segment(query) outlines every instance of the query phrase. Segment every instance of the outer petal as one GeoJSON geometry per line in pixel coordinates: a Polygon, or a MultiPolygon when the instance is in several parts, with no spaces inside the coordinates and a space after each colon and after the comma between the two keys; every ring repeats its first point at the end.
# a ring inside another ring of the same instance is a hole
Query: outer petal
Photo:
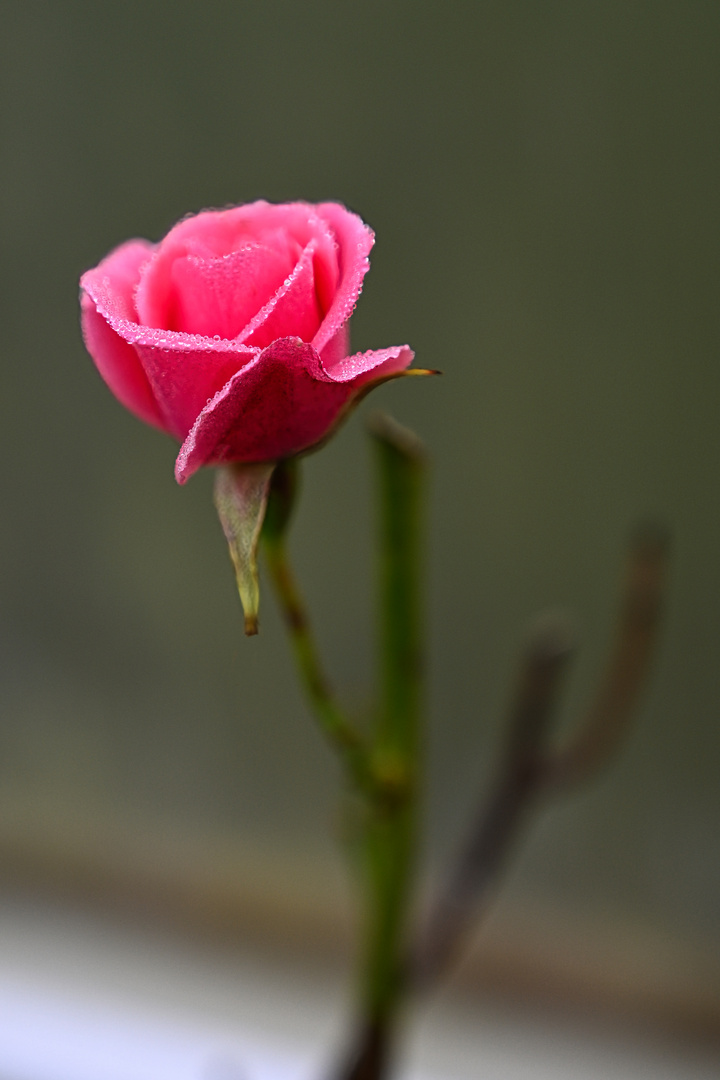
{"type": "Polygon", "coordinates": [[[128,321],[135,320],[133,295],[139,276],[140,267],[152,256],[153,246],[144,240],[133,240],[124,244],[109,255],[95,268],[85,273],[81,280],[82,331],[86,346],[106,384],[121,403],[143,421],[168,431],[168,426],[156,401],[136,350],[118,334],[107,318],[111,310],[116,317],[128,321]]]}
{"type": "Polygon", "coordinates": [[[369,268],[369,253],[374,243],[374,233],[360,218],[339,204],[326,203],[317,206],[317,212],[327,223],[334,234],[338,245],[338,257],[340,268],[340,277],[334,297],[321,326],[312,342],[317,352],[322,353],[326,346],[350,317],[360,294],[364,277],[369,268]]]}
{"type": "Polygon", "coordinates": [[[114,252],[95,269],[86,273],[80,283],[84,290],[83,321],[88,347],[106,381],[121,402],[142,418],[182,440],[205,405],[238,369],[258,355],[259,350],[230,341],[158,329],[138,324],[134,306],[132,269],[134,256],[137,282],[140,266],[145,265],[153,249],[145,242],[133,241],[114,252]]]}
{"type": "Polygon", "coordinates": [[[135,346],[156,399],[165,418],[165,428],[182,441],[190,430],[199,414],[231,377],[259,355],[260,349],[225,340],[216,342],[211,339],[186,335],[164,335],[156,330],[157,339],[153,340],[145,336],[135,346]]]}
{"type": "Polygon", "coordinates": [[[405,345],[348,357],[329,374],[315,349],[296,337],[276,340],[253,361],[237,372],[201,412],[179,452],[175,471],[178,482],[183,483],[202,465],[232,461],[273,461],[305,451],[325,437],[366,384],[392,377],[407,368],[413,359],[413,352],[405,345]]]}

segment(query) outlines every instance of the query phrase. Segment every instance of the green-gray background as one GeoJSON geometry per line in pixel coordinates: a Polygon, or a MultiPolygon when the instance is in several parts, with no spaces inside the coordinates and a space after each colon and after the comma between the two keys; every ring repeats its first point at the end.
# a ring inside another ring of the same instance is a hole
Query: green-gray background
{"type": "Polygon", "coordinates": [[[89,3],[6,0],[1,4],[2,178],[0,629],[0,782],[33,804],[91,806],[251,835],[270,852],[288,848],[329,856],[338,775],[299,698],[270,593],[265,590],[261,637],[245,641],[227,553],[212,507],[209,473],[180,490],[171,477],[175,446],[122,411],[103,386],[83,348],[77,322],[78,275],[129,235],[158,239],[185,212],[256,199],[339,199],[360,213],[377,231],[372,269],[353,322],[356,349],[410,342],[421,366],[443,368],[443,379],[400,382],[380,390],[324,452],[306,462],[304,498],[294,531],[294,553],[330,669],[340,689],[363,708],[372,682],[372,470],[361,414],[380,405],[421,434],[433,459],[428,552],[430,843],[437,859],[448,851],[493,761],[501,709],[524,624],[543,607],[570,607],[577,616],[583,647],[569,686],[566,723],[594,684],[609,633],[625,536],[638,517],[658,514],[672,526],[675,544],[667,621],[655,675],[623,759],[601,784],[542,819],[513,875],[508,894],[576,910],[616,911],[665,931],[720,945],[720,733],[720,521],[718,515],[720,374],[718,367],[720,8],[716,2],[323,0],[89,3]]]}

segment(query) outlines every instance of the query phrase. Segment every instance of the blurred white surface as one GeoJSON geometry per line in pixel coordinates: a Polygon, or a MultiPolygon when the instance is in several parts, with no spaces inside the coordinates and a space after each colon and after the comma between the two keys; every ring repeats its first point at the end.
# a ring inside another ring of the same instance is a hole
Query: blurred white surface
{"type": "MultiPolygon", "coordinates": [[[[135,929],[120,929],[77,914],[5,902],[0,908],[0,1080],[326,1080],[333,1051],[341,1045],[348,1000],[337,975],[276,966],[252,956],[226,955],[135,929]]],[[[718,1062],[623,1035],[565,1028],[469,1004],[445,1004],[428,1009],[409,1041],[405,1076],[420,1080],[711,1080],[719,1075],[718,1062]]]]}

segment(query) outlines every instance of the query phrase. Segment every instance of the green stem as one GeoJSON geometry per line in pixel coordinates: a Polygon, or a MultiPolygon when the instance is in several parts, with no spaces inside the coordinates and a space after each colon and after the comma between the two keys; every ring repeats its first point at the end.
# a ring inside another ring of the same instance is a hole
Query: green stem
{"type": "Polygon", "coordinates": [[[379,784],[379,793],[369,810],[366,831],[366,845],[369,893],[363,991],[366,1020],[371,1027],[391,1028],[402,994],[401,966],[415,857],[422,678],[422,648],[420,603],[421,513],[424,463],[417,438],[385,417],[374,426],[380,490],[380,652],[381,700],[373,747],[373,772],[379,784]]]}
{"type": "Polygon", "coordinates": [[[403,992],[406,927],[415,858],[420,715],[422,684],[422,645],[420,625],[420,529],[424,462],[417,439],[389,419],[382,419],[374,428],[380,484],[380,670],[381,694],[377,722],[370,749],[338,707],[325,678],[302,600],[288,561],[285,540],[297,482],[295,462],[278,462],[271,483],[262,537],[269,571],[286,624],[301,680],[322,731],[343,760],[349,778],[364,797],[363,849],[367,908],[361,972],[362,1014],[359,1035],[342,1075],[345,1080],[377,1080],[386,1075],[395,1019],[403,992]]]}
{"type": "Polygon", "coordinates": [[[359,734],[346,718],[334,698],[322,667],[303,601],[289,562],[283,533],[263,537],[267,566],[287,628],[298,671],[310,705],[324,735],[338,752],[353,783],[363,791],[372,786],[366,752],[359,734]]]}

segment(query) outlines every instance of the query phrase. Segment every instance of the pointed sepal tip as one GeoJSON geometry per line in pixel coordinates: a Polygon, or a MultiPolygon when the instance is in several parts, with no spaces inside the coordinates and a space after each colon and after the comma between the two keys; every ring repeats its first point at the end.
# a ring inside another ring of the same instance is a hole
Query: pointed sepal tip
{"type": "Polygon", "coordinates": [[[267,505],[270,482],[275,463],[238,463],[218,467],[214,491],[214,501],[228,545],[235,572],[238,589],[245,616],[245,634],[250,637],[258,633],[259,583],[257,565],[257,548],[267,505]]]}

